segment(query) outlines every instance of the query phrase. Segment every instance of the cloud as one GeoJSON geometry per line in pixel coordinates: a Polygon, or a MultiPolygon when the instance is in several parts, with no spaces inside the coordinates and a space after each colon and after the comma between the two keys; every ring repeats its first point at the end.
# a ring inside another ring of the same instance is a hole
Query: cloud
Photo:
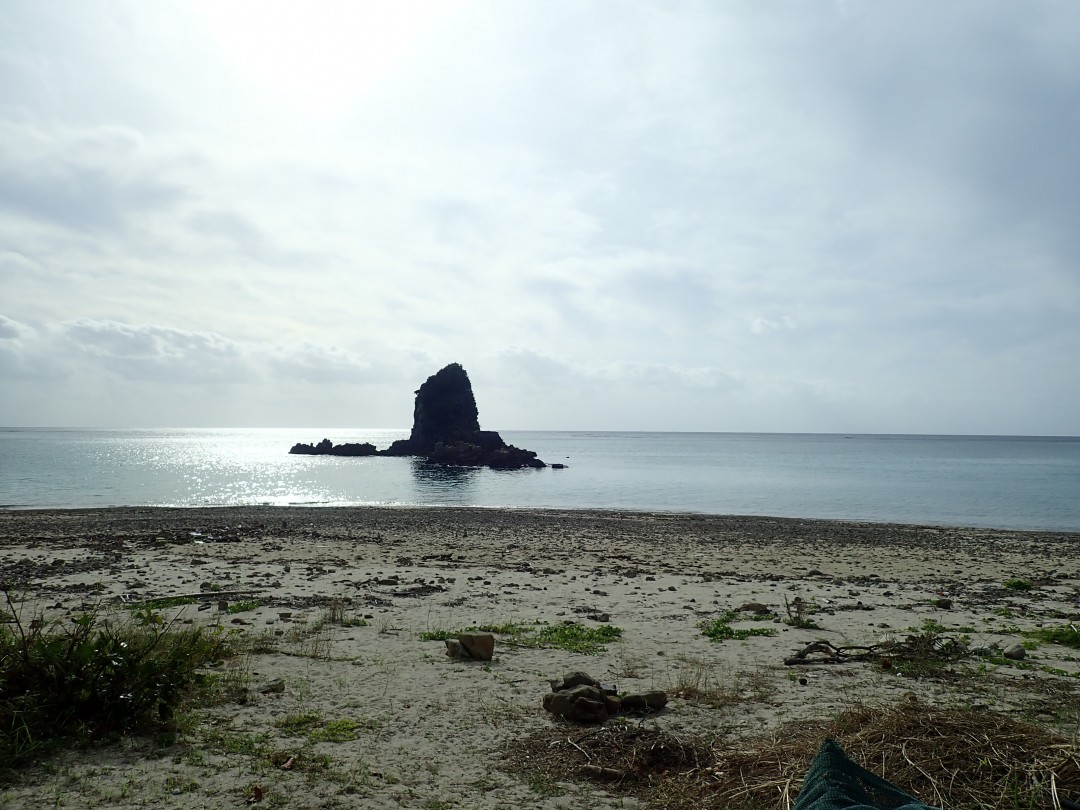
{"type": "Polygon", "coordinates": [[[8,146],[0,155],[0,174],[5,178],[0,187],[0,210],[27,220],[78,231],[113,232],[128,228],[135,221],[151,213],[171,210],[184,198],[185,191],[182,186],[165,179],[164,162],[149,153],[140,134],[128,128],[111,126],[82,129],[54,129],[47,133],[36,127],[0,121],[0,141],[8,146]]]}
{"type": "Polygon", "coordinates": [[[30,334],[31,330],[27,326],[0,314],[0,340],[11,341],[17,340],[30,334]]]}
{"type": "Polygon", "coordinates": [[[73,403],[106,386],[165,407],[182,423],[183,408],[293,420],[320,409],[342,414],[350,396],[387,402],[447,361],[460,361],[491,391],[493,415],[517,426],[576,427],[576,421],[696,429],[933,429],[977,420],[980,401],[1004,431],[1080,431],[1068,403],[1080,392],[1070,367],[1080,353],[1080,163],[1073,154],[1080,137],[1080,8],[1068,5],[846,3],[790,6],[641,2],[616,15],[601,1],[513,6],[483,0],[384,12],[363,5],[275,6],[251,29],[240,10],[218,4],[120,2],[106,15],[93,4],[15,1],[0,22],[8,46],[0,57],[0,280],[8,322],[0,322],[4,379],[65,372],[71,383],[24,388],[20,419],[38,419],[41,400],[73,403]],[[327,47],[283,67],[269,41],[303,54],[320,37],[327,47]]]}
{"type": "Polygon", "coordinates": [[[64,366],[57,356],[47,334],[29,324],[23,323],[0,314],[0,383],[7,381],[11,382],[28,381],[39,383],[61,378],[64,373],[64,366]]]}
{"type": "Polygon", "coordinates": [[[202,333],[151,325],[132,325],[110,321],[79,320],[62,323],[60,328],[68,344],[101,367],[127,379],[174,384],[236,383],[250,380],[253,372],[244,346],[214,333],[202,333]]]}
{"type": "Polygon", "coordinates": [[[750,330],[754,335],[762,335],[782,330],[791,330],[795,329],[797,325],[795,319],[788,315],[784,315],[775,320],[762,317],[756,317],[751,321],[750,330]]]}
{"type": "Polygon", "coordinates": [[[352,385],[374,383],[396,378],[384,362],[367,361],[340,347],[302,342],[293,344],[265,343],[238,340],[210,332],[199,332],[162,326],[81,319],[58,324],[57,331],[71,351],[81,356],[81,361],[128,380],[179,386],[212,384],[236,386],[257,383],[305,385],[314,384],[352,385]]]}
{"type": "Polygon", "coordinates": [[[305,343],[283,347],[271,347],[267,349],[267,366],[277,379],[293,381],[298,384],[326,384],[343,385],[368,384],[398,378],[382,363],[363,359],[352,353],[335,346],[321,346],[305,343]]]}

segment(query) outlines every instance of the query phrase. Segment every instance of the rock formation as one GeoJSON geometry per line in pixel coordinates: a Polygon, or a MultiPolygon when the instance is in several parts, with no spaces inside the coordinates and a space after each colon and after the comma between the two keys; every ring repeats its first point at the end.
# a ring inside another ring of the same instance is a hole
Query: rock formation
{"type": "Polygon", "coordinates": [[[322,455],[353,456],[372,456],[378,454],[376,447],[369,443],[346,443],[335,446],[329,439],[325,438],[316,445],[298,443],[289,450],[290,454],[322,455]]]}
{"type": "Polygon", "coordinates": [[[541,468],[547,465],[537,457],[536,453],[506,444],[497,432],[480,430],[476,402],[467,373],[460,364],[452,363],[428,378],[416,392],[412,430],[409,438],[396,441],[386,450],[378,451],[372,444],[346,444],[334,446],[327,438],[315,445],[297,443],[289,452],[295,454],[363,456],[367,455],[420,456],[433,463],[454,466],[485,466],[497,469],[541,468]]]}
{"type": "Polygon", "coordinates": [[[583,672],[570,672],[560,681],[551,681],[552,692],[543,696],[542,705],[545,710],[568,721],[580,723],[603,723],[611,717],[621,714],[652,714],[663,710],[668,701],[667,693],[660,691],[623,695],[620,699],[614,686],[602,684],[583,672]]]}

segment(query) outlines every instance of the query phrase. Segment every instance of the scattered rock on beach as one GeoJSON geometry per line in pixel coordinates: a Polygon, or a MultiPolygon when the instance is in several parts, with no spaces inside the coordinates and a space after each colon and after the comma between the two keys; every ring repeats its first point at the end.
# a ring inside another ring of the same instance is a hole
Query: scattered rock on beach
{"type": "Polygon", "coordinates": [[[584,723],[602,723],[611,717],[623,713],[655,712],[664,708],[668,700],[666,693],[659,691],[627,695],[621,698],[617,696],[615,685],[603,685],[584,672],[577,671],[566,674],[561,681],[551,680],[552,692],[544,696],[542,703],[544,709],[571,722],[584,723]]]}
{"type": "Polygon", "coordinates": [[[566,674],[561,681],[551,681],[552,692],[556,692],[570,690],[581,685],[587,685],[599,689],[601,684],[586,673],[579,671],[574,671],[566,674]]]}
{"type": "Polygon", "coordinates": [[[1012,644],[1004,649],[1002,653],[1003,656],[1011,660],[1023,660],[1026,656],[1026,649],[1020,644],[1012,644]]]}
{"type": "Polygon", "coordinates": [[[546,710],[571,722],[586,723],[602,723],[618,712],[620,708],[618,697],[607,695],[597,687],[586,684],[580,684],[571,688],[547,694],[543,699],[543,706],[546,710]]]}
{"type": "Polygon", "coordinates": [[[494,636],[489,633],[460,633],[457,640],[446,640],[446,653],[448,657],[463,660],[492,661],[495,644],[494,636]]]}
{"type": "Polygon", "coordinates": [[[622,699],[622,708],[624,712],[659,711],[667,705],[668,699],[666,692],[655,690],[644,693],[626,695],[622,699]]]}

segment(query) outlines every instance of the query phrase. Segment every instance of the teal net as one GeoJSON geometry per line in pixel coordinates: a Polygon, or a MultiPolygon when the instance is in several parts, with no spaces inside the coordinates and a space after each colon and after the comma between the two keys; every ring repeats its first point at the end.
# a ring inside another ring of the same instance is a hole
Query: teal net
{"type": "Polygon", "coordinates": [[[934,810],[880,777],[853,762],[835,741],[826,739],[810,765],[793,810],[934,810]]]}

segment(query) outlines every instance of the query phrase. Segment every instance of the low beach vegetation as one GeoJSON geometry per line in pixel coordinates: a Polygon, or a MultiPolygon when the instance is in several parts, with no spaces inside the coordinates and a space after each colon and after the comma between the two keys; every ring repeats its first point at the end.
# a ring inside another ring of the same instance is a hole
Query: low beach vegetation
{"type": "Polygon", "coordinates": [[[1052,627],[1043,627],[1030,631],[1029,635],[1038,640],[1047,643],[1060,645],[1080,650],[1080,629],[1074,623],[1052,627]]]}
{"type": "Polygon", "coordinates": [[[743,619],[740,614],[732,610],[728,610],[719,616],[702,622],[698,625],[703,635],[712,640],[719,642],[727,640],[744,640],[754,637],[761,637],[774,636],[777,632],[775,628],[767,627],[735,628],[730,623],[743,619]]]}
{"type": "Polygon", "coordinates": [[[606,624],[590,627],[574,622],[569,622],[553,625],[544,624],[528,625],[509,622],[508,623],[477,626],[454,630],[436,629],[423,632],[419,635],[420,641],[442,641],[455,639],[462,633],[486,632],[505,637],[501,643],[513,646],[536,648],[555,648],[587,655],[595,654],[605,649],[606,645],[620,639],[623,631],[618,627],[606,624]]]}
{"type": "Polygon", "coordinates": [[[784,599],[785,611],[787,616],[786,623],[800,629],[819,629],[819,627],[811,617],[812,613],[816,612],[817,606],[813,600],[805,600],[800,596],[796,596],[790,602],[785,595],[784,599]]]}
{"type": "Polygon", "coordinates": [[[65,743],[77,745],[107,740],[129,732],[169,732],[175,728],[175,716],[191,695],[211,682],[205,668],[232,655],[227,635],[217,629],[178,627],[147,607],[117,620],[101,612],[87,612],[63,622],[47,622],[40,618],[24,622],[9,591],[3,591],[14,620],[0,628],[0,761],[14,768],[65,743]]]}
{"type": "Polygon", "coordinates": [[[176,596],[174,597],[163,597],[129,605],[129,609],[133,611],[139,611],[147,609],[154,611],[158,611],[195,604],[200,600],[196,597],[192,596],[176,596]]]}
{"type": "Polygon", "coordinates": [[[702,704],[715,709],[723,709],[747,702],[762,702],[770,700],[776,694],[776,686],[772,674],[764,669],[752,672],[729,672],[713,662],[698,658],[682,657],[678,660],[681,665],[671,690],[672,696],[688,701],[702,704]]]}
{"type": "Polygon", "coordinates": [[[1010,578],[1003,583],[1003,587],[1009,590],[1025,592],[1023,591],[1029,591],[1035,586],[1031,580],[1022,578],[1010,578]]]}
{"type": "Polygon", "coordinates": [[[348,601],[339,597],[330,600],[323,610],[318,623],[347,627],[364,627],[370,624],[368,620],[351,614],[348,601]]]}

